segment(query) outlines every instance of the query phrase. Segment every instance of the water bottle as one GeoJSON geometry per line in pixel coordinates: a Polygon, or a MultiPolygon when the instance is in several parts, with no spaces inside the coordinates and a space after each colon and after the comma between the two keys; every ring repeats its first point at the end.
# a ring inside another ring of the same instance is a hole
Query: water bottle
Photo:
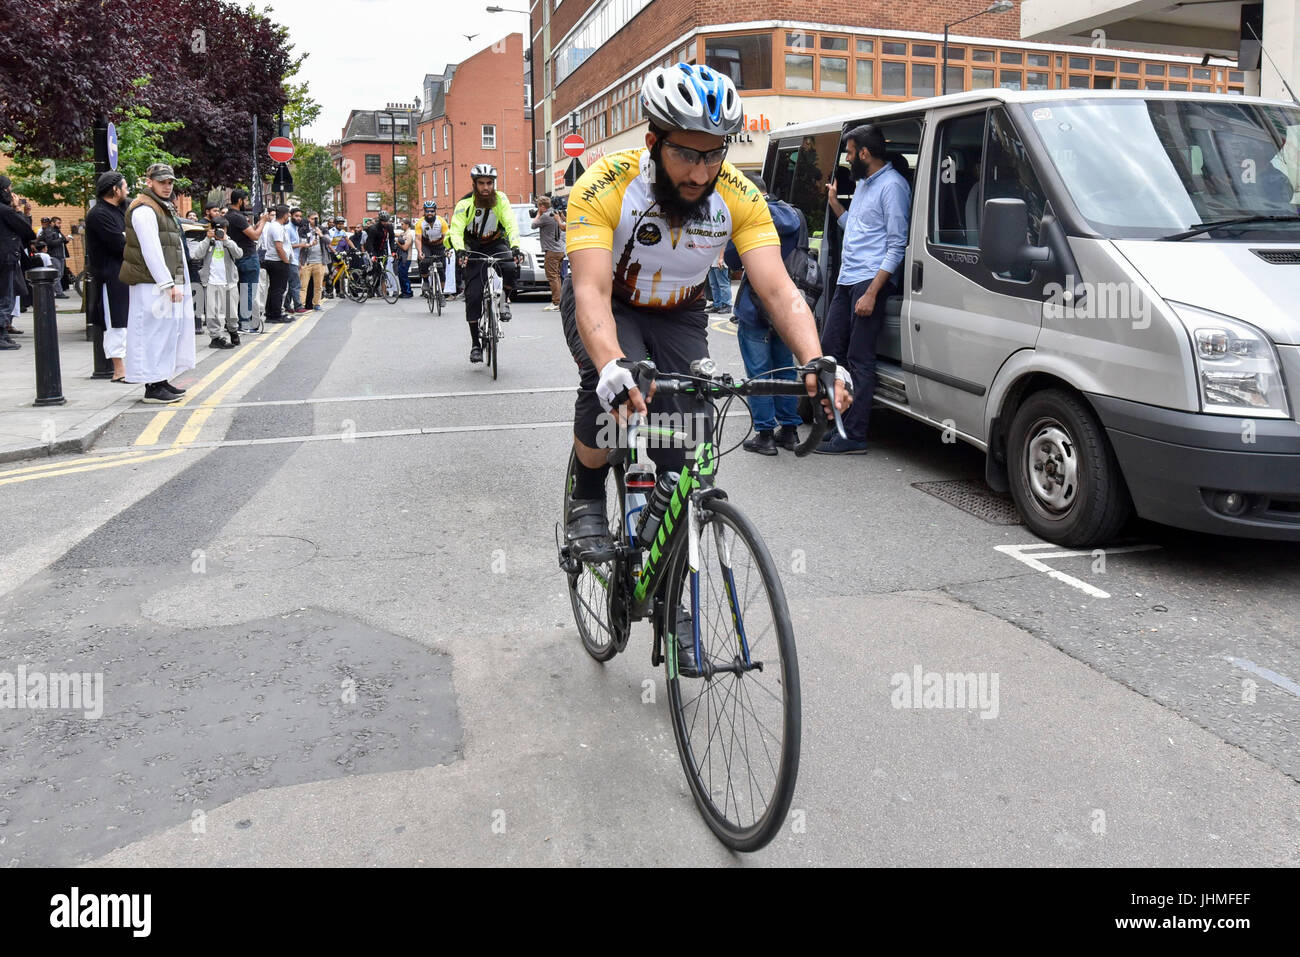
{"type": "Polygon", "coordinates": [[[660,475],[650,494],[649,500],[642,512],[636,535],[638,542],[642,548],[649,548],[654,540],[666,510],[679,481],[679,473],[671,471],[660,475]]]}
{"type": "Polygon", "coordinates": [[[626,496],[625,531],[629,545],[635,545],[638,525],[649,496],[656,487],[654,467],[644,463],[636,463],[629,466],[625,475],[626,496]]]}

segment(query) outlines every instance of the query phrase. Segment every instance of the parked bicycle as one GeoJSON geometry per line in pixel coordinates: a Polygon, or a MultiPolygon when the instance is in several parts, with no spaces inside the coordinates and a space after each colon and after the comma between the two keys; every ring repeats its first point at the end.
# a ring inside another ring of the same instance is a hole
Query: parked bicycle
{"type": "MultiPolygon", "coordinates": [[[[803,374],[816,374],[819,392],[812,432],[795,452],[804,457],[818,445],[830,424],[818,400],[835,395],[835,362],[825,356],[800,369],[798,378],[733,381],[729,375],[716,375],[712,359],[694,361],[690,375],[659,374],[653,363],[625,361],[643,394],[692,396],[713,413],[708,440],[698,442],[686,470],[653,476],[636,449],[642,439],[689,441],[682,431],[644,423],[634,414],[610,459],[612,480],[608,484],[611,546],[602,553],[580,552],[559,542],[559,564],[567,576],[571,604],[584,649],[596,660],[604,663],[626,648],[632,623],[649,617],[653,625],[652,666],[664,665],[673,731],[691,792],[708,826],[728,847],[749,852],[765,846],[781,828],[792,800],[800,757],[801,699],[794,630],[777,568],[755,525],[715,484],[723,428],[731,402],[749,395],[806,395],[803,374]],[[693,651],[694,669],[679,668],[679,642],[693,651]]],[[[563,529],[576,478],[572,453],[564,491],[563,529]]],[[[831,403],[834,425],[843,436],[842,420],[831,403]]]]}

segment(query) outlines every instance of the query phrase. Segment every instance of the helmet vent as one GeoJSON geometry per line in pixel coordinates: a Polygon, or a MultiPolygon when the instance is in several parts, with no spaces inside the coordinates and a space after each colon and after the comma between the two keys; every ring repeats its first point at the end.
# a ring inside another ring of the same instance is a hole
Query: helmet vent
{"type": "Polygon", "coordinates": [[[693,103],[693,99],[692,94],[688,86],[684,83],[679,82],[678,87],[679,91],[687,103],[693,103]]]}

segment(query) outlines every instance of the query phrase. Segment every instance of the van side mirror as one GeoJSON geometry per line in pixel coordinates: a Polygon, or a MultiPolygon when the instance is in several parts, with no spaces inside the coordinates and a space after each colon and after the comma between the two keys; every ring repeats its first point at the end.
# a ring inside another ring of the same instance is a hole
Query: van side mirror
{"type": "Polygon", "coordinates": [[[1050,247],[1028,245],[1028,217],[1025,201],[1014,198],[994,198],[985,201],[980,230],[980,251],[983,262],[993,273],[1003,273],[1022,266],[1040,267],[1051,262],[1052,254],[1050,247]]]}

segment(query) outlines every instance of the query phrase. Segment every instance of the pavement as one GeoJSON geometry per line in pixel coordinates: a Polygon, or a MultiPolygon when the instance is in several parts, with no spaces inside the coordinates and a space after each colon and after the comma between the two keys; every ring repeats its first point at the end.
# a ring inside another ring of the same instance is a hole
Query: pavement
{"type": "MultiPolygon", "coordinates": [[[[24,334],[13,337],[21,346],[20,350],[0,352],[0,463],[86,451],[122,411],[136,404],[143,394],[144,385],[124,384],[93,378],[93,344],[85,339],[85,318],[80,297],[70,288],[67,299],[56,299],[61,378],[65,404],[40,406],[34,404],[37,395],[33,319],[31,307],[21,315],[16,325],[24,334]]],[[[216,357],[217,352],[208,348],[208,336],[198,335],[196,353],[199,366],[216,357]]]]}
{"type": "MultiPolygon", "coordinates": [[[[802,760],[789,824],[763,852],[736,856],[717,843],[694,809],[673,739],[663,672],[651,666],[648,626],[636,624],[626,652],[601,666],[580,646],[554,543],[575,379],[556,316],[534,301],[515,304],[498,377],[469,363],[462,302],[435,318],[420,301],[334,303],[187,375],[184,406],[126,408],[86,453],[0,469],[7,510],[0,567],[0,673],[23,668],[102,675],[102,713],[0,709],[0,866],[599,864],[1171,867],[1300,866],[1300,615],[1295,602],[1300,546],[1192,536],[1135,523],[1129,549],[1041,554],[1056,578],[1016,558],[1043,545],[1019,525],[997,525],[918,490],[916,484],[979,478],[980,455],[898,415],[874,414],[866,457],[723,455],[718,480],[761,530],[780,572],[795,627],[803,702],[802,760]],[[981,708],[900,704],[897,680],[918,670],[997,678],[995,697],[981,708]]],[[[741,369],[733,326],[713,319],[709,346],[722,369],[741,369]]]]}

